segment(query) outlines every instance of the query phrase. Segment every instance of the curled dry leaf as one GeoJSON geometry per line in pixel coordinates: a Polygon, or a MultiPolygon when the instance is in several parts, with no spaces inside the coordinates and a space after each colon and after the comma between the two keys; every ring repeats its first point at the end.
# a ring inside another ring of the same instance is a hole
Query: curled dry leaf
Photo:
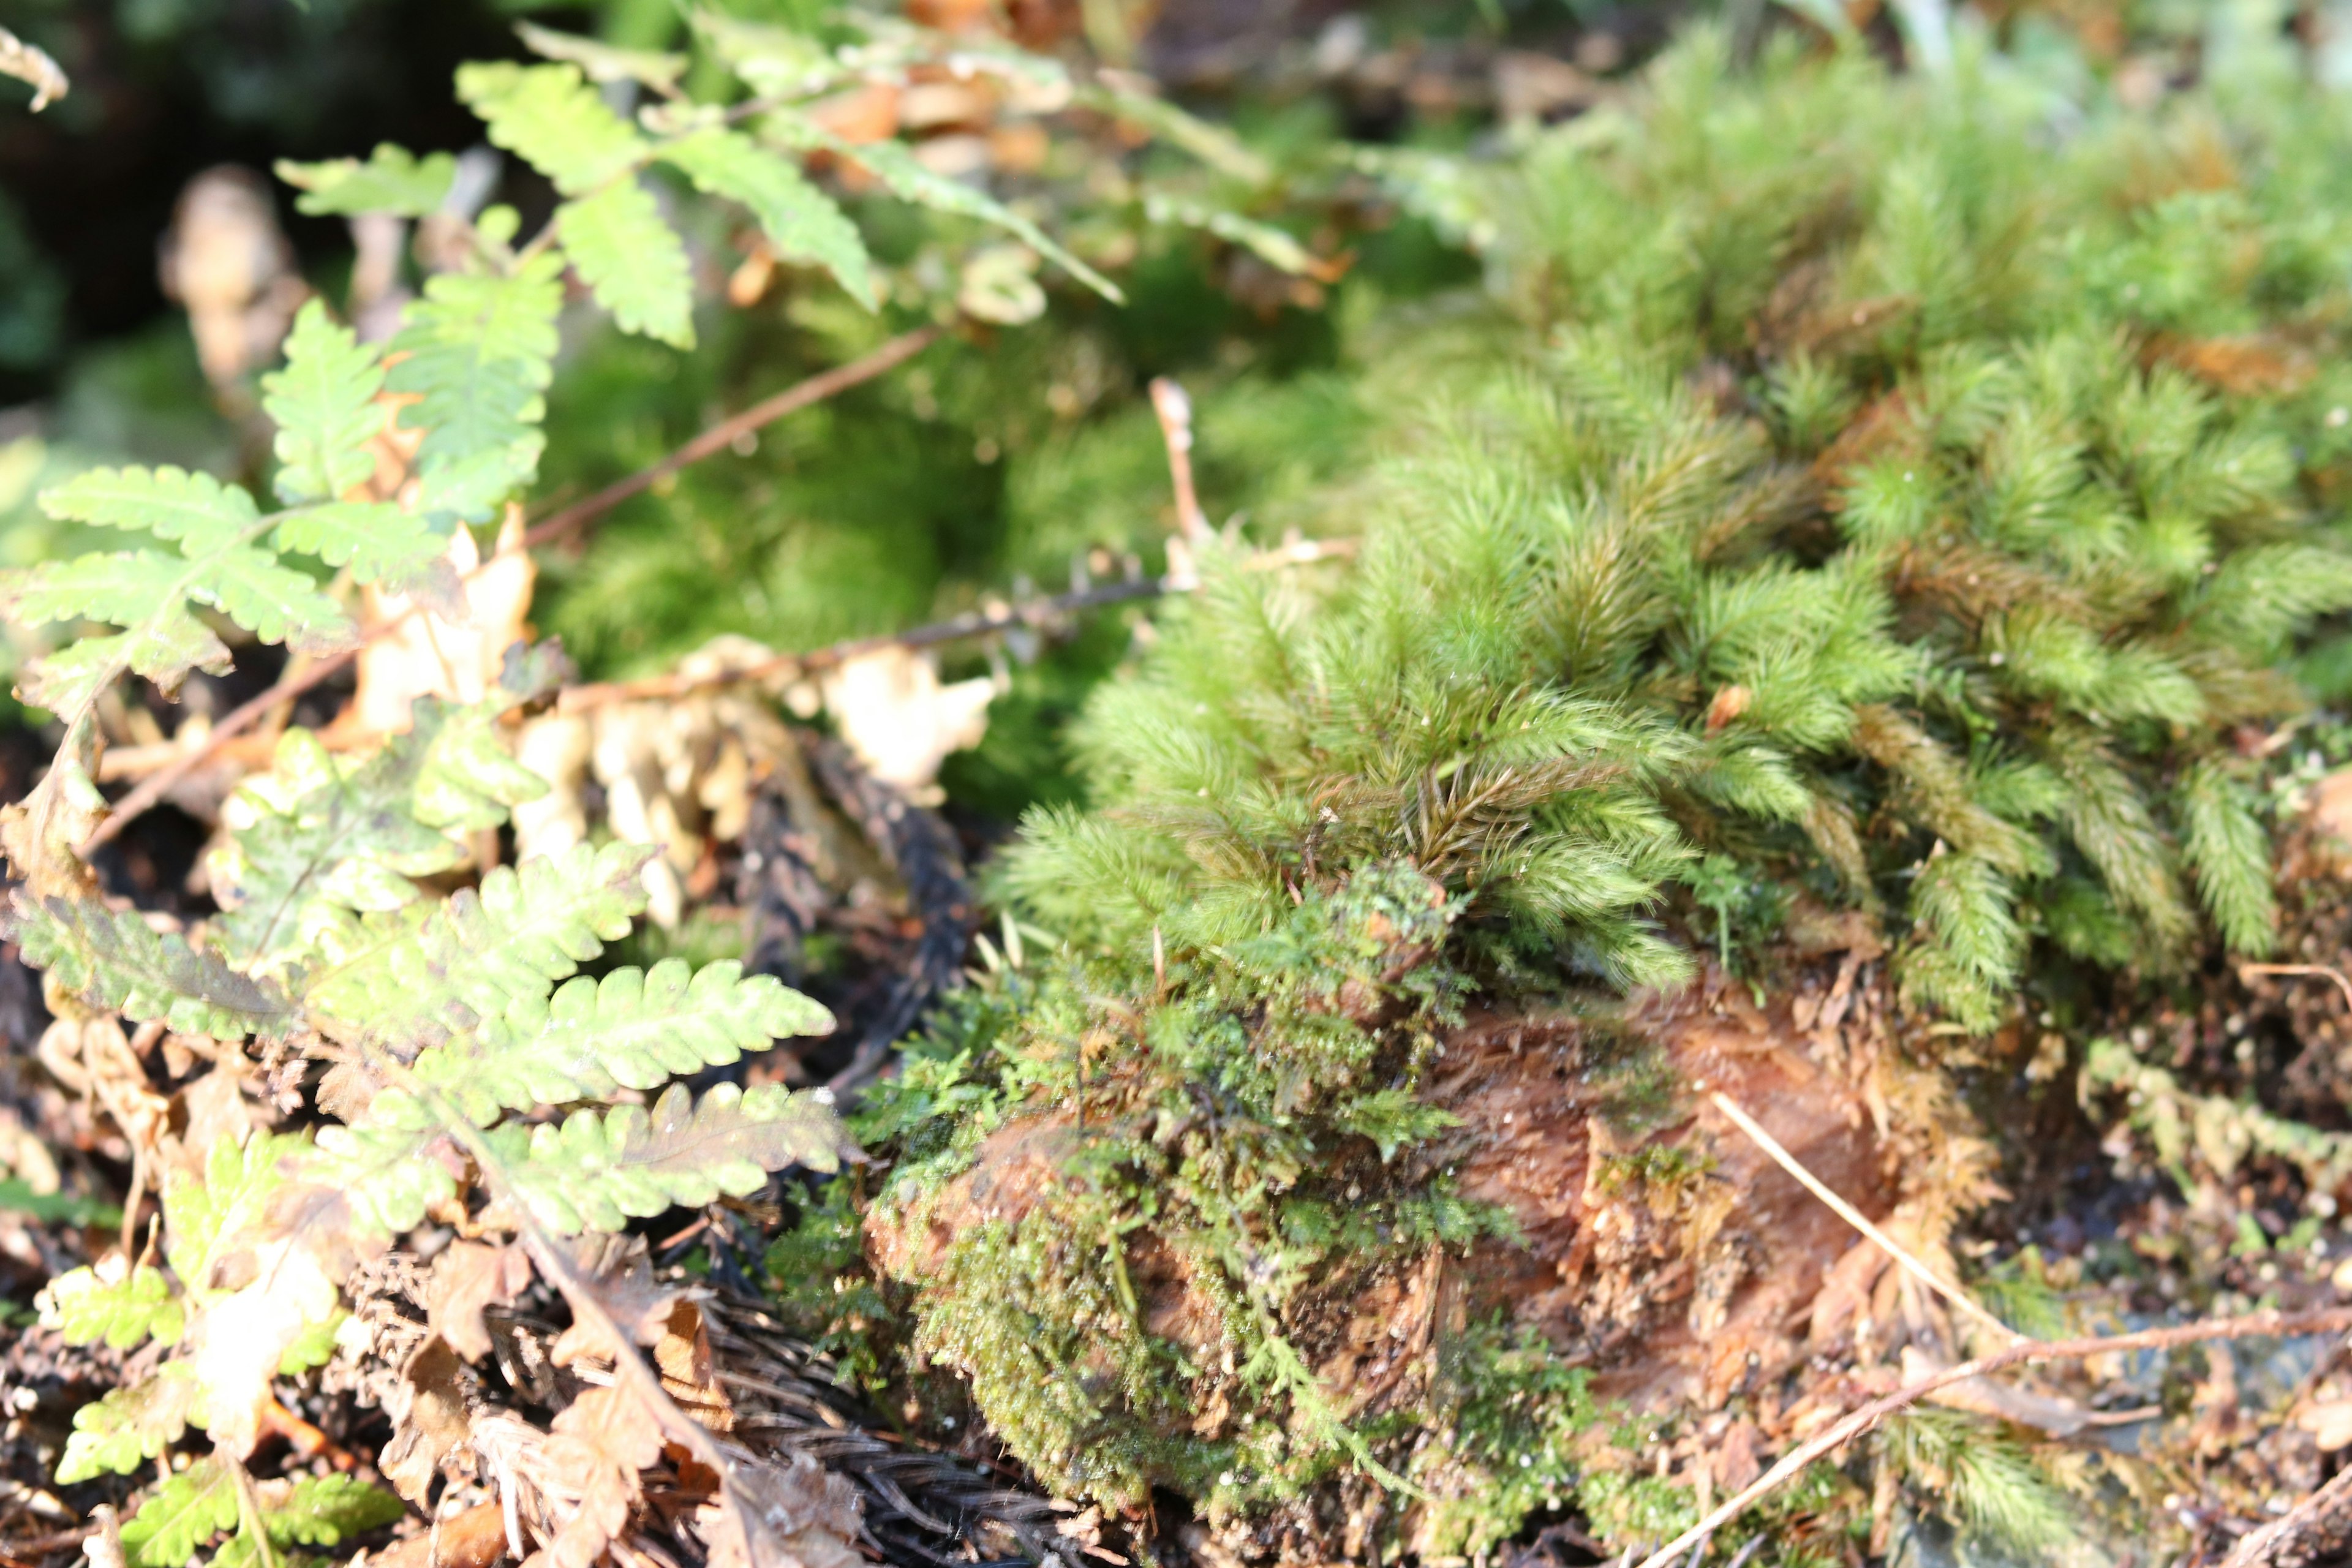
{"type": "Polygon", "coordinates": [[[478,1362],[491,1352],[492,1343],[482,1316],[487,1306],[511,1303],[529,1284],[532,1276],[527,1251],[520,1246],[458,1241],[447,1247],[435,1261],[427,1289],[428,1326],[468,1362],[478,1362]]]}
{"type": "Polygon", "coordinates": [[[37,113],[69,92],[69,81],[54,58],[39,47],[24,42],[9,30],[0,26],[0,73],[29,83],[35,90],[29,110],[37,113]]]}
{"type": "Polygon", "coordinates": [[[452,535],[446,560],[461,583],[462,613],[449,615],[436,607],[418,608],[412,595],[370,586],[362,590],[364,623],[373,627],[397,621],[388,633],[365,646],[359,657],[356,696],[334,728],[363,734],[391,734],[408,730],[412,706],[419,697],[435,696],[464,705],[482,701],[499,680],[507,647],[528,639],[526,625],[536,579],[536,564],[524,548],[520,510],[509,509],[490,559],[485,564],[469,529],[460,526],[452,535]]]}
{"type": "Polygon", "coordinates": [[[860,1532],[858,1495],[851,1481],[823,1468],[806,1454],[795,1453],[775,1463],[738,1456],[719,1500],[698,1511],[697,1529],[709,1548],[709,1568],[855,1568],[866,1561],[856,1544],[860,1532]]]}
{"type": "MultiPolygon", "coordinates": [[[[672,1310],[678,1300],[680,1290],[654,1281],[644,1237],[591,1234],[569,1244],[570,1254],[585,1287],[613,1322],[639,1344],[657,1344],[670,1330],[672,1310]]],[[[567,1366],[583,1358],[614,1359],[630,1348],[614,1345],[599,1326],[583,1321],[574,1322],[555,1342],[550,1357],[558,1366],[567,1366]]]]}
{"type": "Polygon", "coordinates": [[[160,258],[163,290],[187,310],[202,370],[215,387],[226,388],[274,357],[309,289],[292,269],[293,252],[278,222],[268,185],[257,174],[237,165],[221,165],[198,174],[183,191],[160,258]]]}
{"type": "Polygon", "coordinates": [[[936,657],[929,652],[894,645],[853,657],[823,675],[821,685],[825,705],[857,759],[877,778],[898,787],[919,804],[935,804],[940,796],[935,783],[940,764],[950,753],[976,745],[985,733],[988,704],[995,693],[992,682],[983,678],[942,686],[939,679],[936,657]]]}

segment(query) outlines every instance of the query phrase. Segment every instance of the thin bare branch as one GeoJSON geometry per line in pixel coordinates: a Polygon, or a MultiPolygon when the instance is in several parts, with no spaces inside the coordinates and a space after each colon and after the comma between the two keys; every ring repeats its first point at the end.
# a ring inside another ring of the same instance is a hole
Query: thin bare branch
{"type": "Polygon", "coordinates": [[[2305,1537],[2330,1520],[2352,1510],[2352,1468],[2340,1471],[2294,1507],[2289,1513],[2242,1537],[2221,1568],[2267,1568],[2286,1560],[2286,1554],[2302,1544],[2305,1537]]]}
{"type": "Polygon", "coordinates": [[[1208,539],[1213,530],[1197,499],[1191,458],[1193,442],[1191,400],[1178,383],[1167,377],[1157,377],[1150,384],[1150,396],[1167,449],[1180,534],[1189,545],[1197,545],[1208,539]]]}
{"type": "Polygon", "coordinates": [[[939,326],[925,326],[898,336],[865,356],[810,378],[709,427],[660,460],[533,524],[524,537],[526,545],[537,545],[562,539],[673,473],[730,447],[736,440],[783,417],[882,375],[930,346],[942,333],[939,326]]]}
{"type": "Polygon", "coordinates": [[[1875,1427],[1883,1420],[1943,1387],[2017,1366],[2083,1359],[2115,1352],[2168,1349],[2221,1339],[2341,1332],[2352,1328],[2352,1308],[2332,1308],[2293,1313],[2267,1311],[2117,1335],[2054,1342],[2019,1340],[1997,1352],[1937,1372],[1864,1405],[1791,1451],[1757,1480],[1642,1562],[1638,1568],[1663,1568],[1699,1540],[1717,1531],[1752,1505],[1802,1473],[1811,1464],[1875,1427]]]}
{"type": "Polygon", "coordinates": [[[2343,972],[2329,966],[2319,964],[2242,963],[2238,968],[2242,978],[2266,976],[2300,976],[2321,977],[2333,981],[2348,1003],[2352,1005],[2352,982],[2343,972]]]}
{"type": "Polygon", "coordinates": [[[1719,1090],[1709,1096],[1714,1105],[1772,1160],[1908,1272],[1969,1317],[1990,1329],[2005,1341],[2022,1337],[1956,1286],[1947,1281],[1885,1232],[1840,1194],[1820,1180],[1729,1097],[1719,1090]]]}

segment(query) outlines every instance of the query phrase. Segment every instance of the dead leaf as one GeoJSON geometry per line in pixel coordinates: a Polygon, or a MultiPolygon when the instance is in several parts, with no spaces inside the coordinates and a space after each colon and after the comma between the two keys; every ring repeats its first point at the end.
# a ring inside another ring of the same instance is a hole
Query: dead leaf
{"type": "Polygon", "coordinates": [[[441,1337],[426,1338],[404,1365],[392,1415],[394,1422],[394,1436],[382,1450],[378,1468],[404,1499],[421,1506],[426,1501],[432,1483],[445,1458],[470,1437],[470,1425],[463,1390],[461,1363],[453,1349],[441,1337]]]}
{"type": "Polygon", "coordinates": [[[292,268],[292,249],[278,226],[268,184],[250,170],[226,163],[200,173],[184,189],[163,247],[159,270],[163,292],[186,307],[203,372],[215,387],[227,388],[243,374],[272,360],[308,290],[292,268]]]}
{"type": "Polygon", "coordinates": [[[464,705],[481,701],[498,682],[508,647],[529,638],[527,626],[537,567],[524,546],[520,509],[509,507],[492,555],[485,565],[469,528],[459,527],[452,536],[446,561],[460,582],[461,614],[449,615],[440,606],[419,607],[412,595],[371,586],[362,589],[363,623],[371,628],[398,623],[361,650],[354,700],[328,732],[331,736],[391,734],[408,730],[413,701],[428,694],[464,705]]]}
{"type": "Polygon", "coordinates": [[[2352,1446],[2352,1399],[2337,1399],[2312,1405],[2296,1415],[2296,1426],[2313,1434],[2317,1447],[2324,1454],[2352,1446]]]}
{"type": "Polygon", "coordinates": [[[977,744],[986,731],[987,707],[994,693],[993,682],[984,678],[941,686],[932,654],[895,645],[859,655],[824,673],[820,682],[825,704],[848,745],[871,774],[903,790],[919,804],[932,804],[940,796],[934,782],[941,763],[949,753],[977,744]]]}
{"type": "Polygon", "coordinates": [[[69,92],[68,79],[52,57],[39,47],[24,42],[5,27],[0,27],[0,76],[13,77],[30,84],[35,89],[29,110],[37,113],[69,92]]]}
{"type": "Polygon", "coordinates": [[[532,1273],[527,1252],[520,1246],[497,1246],[460,1240],[447,1247],[434,1264],[425,1302],[429,1327],[468,1362],[478,1362],[491,1352],[492,1342],[483,1319],[484,1309],[490,1304],[510,1304],[530,1283],[532,1273]]]}
{"type": "Polygon", "coordinates": [[[591,1568],[628,1524],[631,1511],[641,1495],[641,1472],[660,1458],[664,1443],[656,1421],[626,1387],[590,1388],[557,1416],[541,1457],[541,1489],[547,1493],[557,1526],[553,1534],[525,1563],[523,1568],[591,1568]]]}
{"type": "Polygon", "coordinates": [[[726,1432],[734,1427],[734,1410],[717,1375],[712,1349],[701,1312],[693,1301],[681,1299],[673,1304],[661,1336],[655,1344],[652,1353],[665,1390],[688,1415],[710,1431],[726,1432]]]}
{"type": "MultiPolygon", "coordinates": [[[[681,1293],[677,1288],[657,1284],[652,1278],[645,1237],[590,1235],[570,1244],[572,1262],[583,1277],[587,1289],[617,1327],[639,1344],[656,1345],[668,1331],[672,1310],[681,1293]]],[[[628,1348],[614,1345],[600,1325],[577,1321],[556,1340],[550,1355],[556,1365],[567,1366],[583,1358],[615,1359],[628,1348]]]]}
{"type": "Polygon", "coordinates": [[[2313,825],[2323,833],[2338,840],[2352,843],[2352,768],[2344,768],[2330,773],[2320,779],[2314,788],[2310,815],[2313,825]]]}
{"type": "Polygon", "coordinates": [[[857,1568],[865,1560],[856,1545],[860,1531],[858,1494],[846,1478],[826,1470],[807,1454],[794,1453],[787,1460],[772,1463],[740,1457],[718,1501],[698,1510],[696,1526],[709,1549],[708,1568],[857,1568]]]}
{"type": "Polygon", "coordinates": [[[257,1247],[253,1282],[199,1313],[187,1332],[188,1357],[209,1421],[207,1430],[216,1445],[240,1459],[252,1452],[280,1361],[309,1325],[327,1320],[337,1307],[338,1290],[312,1253],[290,1237],[257,1247]]]}

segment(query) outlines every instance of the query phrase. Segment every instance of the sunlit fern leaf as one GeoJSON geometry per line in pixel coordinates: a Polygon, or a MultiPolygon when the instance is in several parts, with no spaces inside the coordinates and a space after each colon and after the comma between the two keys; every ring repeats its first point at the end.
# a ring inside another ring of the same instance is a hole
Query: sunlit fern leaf
{"type": "Polygon", "coordinates": [[[677,53],[623,47],[575,35],[562,33],[525,21],[516,24],[516,32],[528,47],[543,58],[577,65],[592,80],[601,83],[633,81],[660,93],[671,93],[691,64],[690,57],[677,53]]]}
{"type": "Polygon", "coordinates": [[[216,952],[198,952],[179,934],[157,932],[136,910],[113,911],[93,899],[33,898],[21,890],[15,896],[12,925],[26,962],[48,972],[58,984],[95,1005],[117,1010],[135,1021],[163,1020],[180,1032],[232,1040],[254,1034],[269,1039],[286,1035],[297,1023],[297,1008],[269,982],[235,972],[216,952]]]}
{"type": "Polygon", "coordinates": [[[225,669],[227,649],[194,614],[194,605],[212,605],[264,639],[321,653],[345,643],[352,633],[348,620],[306,575],[280,564],[274,553],[251,542],[266,526],[247,493],[206,476],[168,468],[94,469],[42,493],[41,507],[54,519],[148,531],[181,545],[178,557],[145,551],[89,555],[40,565],[0,578],[0,604],[24,624],[89,618],[125,627],[120,637],[85,640],[67,658],[37,665],[26,683],[26,700],[76,716],[114,674],[130,668],[172,689],[191,667],[225,669]]]}
{"type": "Polygon", "coordinates": [[[357,945],[331,955],[303,997],[314,1015],[332,1028],[390,1044],[406,1053],[504,1013],[519,1000],[541,996],[627,931],[647,898],[638,874],[654,850],[614,843],[600,850],[582,844],[565,854],[491,870],[478,890],[461,889],[443,904],[371,917],[357,930],[357,945]]]}
{"type": "Polygon", "coordinates": [[[131,1349],[152,1338],[166,1346],[177,1342],[184,1326],[184,1315],[161,1270],[141,1264],[114,1279],[104,1279],[94,1268],[77,1268],[52,1279],[44,1290],[44,1321],[54,1323],[65,1343],[78,1346],[101,1342],[119,1352],[131,1349]]]}
{"type": "Polygon", "coordinates": [[[429,1108],[404,1091],[388,1090],[376,1094],[362,1121],[352,1126],[320,1128],[313,1152],[294,1163],[295,1179],[334,1210],[339,1222],[369,1237],[394,1237],[416,1226],[428,1210],[456,1195],[458,1187],[446,1159],[446,1131],[429,1108]]]}
{"type": "Polygon", "coordinates": [[[932,171],[919,161],[908,148],[896,142],[851,143],[801,116],[780,112],[762,121],[762,132],[793,151],[824,150],[868,172],[901,200],[936,211],[973,219],[1007,231],[1060,266],[1107,300],[1124,303],[1124,296],[1115,284],[1057,243],[1035,223],[975,186],[932,171]]]}
{"type": "Polygon", "coordinates": [[[240,1144],[235,1137],[224,1133],[210,1151],[203,1174],[176,1168],[166,1180],[163,1196],[168,1226],[165,1252],[173,1271],[199,1300],[215,1289],[215,1269],[243,1233],[264,1223],[271,1198],[286,1183],[280,1163],[308,1149],[308,1141],[297,1135],[256,1132],[240,1144]]]}
{"type": "Polygon", "coordinates": [[[737,1061],[743,1053],[768,1049],[775,1037],[824,1033],[834,1026],[829,1012],[768,975],[743,976],[740,963],[721,961],[693,973],[683,960],[668,959],[646,971],[623,967],[598,980],[583,976],[568,982],[548,1000],[531,999],[417,1058],[416,1076],[441,1088],[478,1123],[488,1125],[501,1110],[609,1097],[617,1089],[652,1090],[674,1076],[737,1061]]]}
{"type": "Polygon", "coordinates": [[[309,163],[280,160],[273,168],[279,179],[305,193],[297,198],[297,210],[312,216],[384,213],[410,218],[423,217],[441,208],[456,178],[456,158],[448,153],[432,153],[420,159],[395,144],[380,142],[365,163],[349,157],[309,163]]]}
{"type": "Polygon", "coordinates": [[[751,211],[773,250],[785,260],[824,267],[851,296],[870,310],[877,303],[869,256],[856,226],[832,198],[810,182],[793,164],[742,134],[722,127],[711,127],[663,146],[659,156],[686,174],[701,191],[739,203],[751,211]]]}
{"type": "Polygon", "coordinates": [[[207,1458],[170,1477],[121,1528],[121,1539],[132,1568],[184,1568],[213,1536],[237,1524],[240,1505],[234,1476],[226,1464],[207,1458]]]}
{"type": "MultiPolygon", "coordinates": [[[[320,1478],[302,1477],[291,1482],[272,1482],[257,1488],[260,1524],[272,1548],[339,1546],[352,1537],[398,1521],[406,1510],[399,1499],[346,1475],[339,1474],[320,1478]]],[[[252,1568],[262,1561],[259,1546],[249,1525],[216,1551],[210,1568],[252,1568]]]]}
{"type": "Polygon", "coordinates": [[[829,1173],[855,1152],[832,1110],[815,1095],[770,1084],[745,1090],[721,1084],[696,1102],[683,1085],[672,1085],[653,1106],[576,1111],[560,1126],[503,1127],[488,1134],[516,1192],[540,1222],[562,1234],[622,1228],[627,1218],[655,1215],[676,1205],[696,1205],[759,1190],[770,1173],[798,1163],[829,1173]]]}
{"type": "Polygon", "coordinates": [[[567,195],[582,195],[636,165],[646,154],[647,144],[629,123],[614,113],[576,67],[569,63],[526,66],[506,61],[461,65],[457,74],[457,95],[486,122],[490,142],[523,158],[567,195]]]}
{"type": "Polygon", "coordinates": [[[315,554],[331,566],[349,567],[353,577],[362,583],[383,584],[405,591],[427,586],[436,574],[448,579],[438,586],[445,599],[456,586],[454,571],[445,563],[449,537],[433,529],[425,518],[386,502],[329,501],[296,511],[280,523],[274,537],[279,548],[315,554]]]}
{"type": "Polygon", "coordinates": [[[441,272],[425,282],[424,297],[406,307],[402,330],[389,345],[397,361],[387,369],[386,388],[419,398],[399,416],[403,427],[425,431],[416,459],[422,493],[417,510],[426,517],[485,521],[514,489],[533,476],[545,439],[539,427],[558,341],[555,321],[562,301],[562,258],[543,253],[520,261],[510,275],[441,272]]]}
{"type": "Polygon", "coordinates": [[[176,1441],[186,1428],[195,1387],[185,1363],[173,1362],[140,1382],[119,1386],[78,1409],[56,1476],[59,1484],[70,1484],[103,1474],[128,1474],[176,1441]]]}
{"type": "Polygon", "coordinates": [[[695,346],[690,268],[681,241],[665,220],[651,193],[635,179],[624,179],[561,206],[556,219],[564,250],[594,297],[624,331],[642,333],[685,350],[695,346]]]}
{"type": "Polygon", "coordinates": [[[375,347],[360,343],[351,330],[332,322],[321,302],[314,299],[302,308],[285,343],[286,366],[263,377],[264,407],[278,426],[274,449],[280,467],[274,486],[280,499],[291,504],[333,500],[373,476],[376,461],[368,446],[384,417],[376,400],[384,376],[375,347]]]}

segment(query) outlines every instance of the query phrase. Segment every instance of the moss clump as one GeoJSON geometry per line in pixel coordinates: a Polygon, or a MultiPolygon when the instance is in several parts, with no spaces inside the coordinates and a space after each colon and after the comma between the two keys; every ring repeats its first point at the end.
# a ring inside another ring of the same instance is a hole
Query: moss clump
{"type": "MultiPolygon", "coordinates": [[[[1354,570],[1312,580],[1212,551],[1202,592],[1164,616],[1156,649],[1095,699],[1078,741],[1088,807],[1036,813],[1000,872],[999,898],[1051,951],[966,1004],[868,1115],[898,1163],[867,1218],[883,1267],[909,1285],[926,1352],[971,1376],[982,1414],[1053,1486],[1126,1505],[1173,1486],[1217,1518],[1319,1520],[1324,1551],[1363,1533],[1313,1510],[1369,1479],[1409,1500],[1386,1531],[1475,1551],[1566,1492],[1617,1539],[1667,1533],[1687,1490],[1570,1440],[1595,1420],[1587,1386],[1520,1365],[1532,1342],[1469,1329],[1498,1304],[1518,1323],[1574,1321],[1561,1276],[1464,1300],[1462,1262],[1511,1230],[1449,1184],[1464,1149],[1507,1145],[1511,1118],[1465,1125],[1434,1103],[1449,1044],[1603,1011],[1612,992],[1682,986],[1711,958],[1753,984],[1693,1005],[1790,1033],[1811,1029],[1771,994],[1811,951],[1890,957],[1902,1006],[1943,1025],[1872,1037],[1936,1105],[1932,1038],[1990,1029],[2009,1014],[2032,957],[2164,969],[2209,942],[2256,953],[2274,937],[2268,841],[2240,736],[2305,701],[2280,662],[2352,599],[2352,559],[2336,527],[2352,374],[2333,366],[2352,299],[2326,256],[2352,238],[2344,110],[2331,100],[2210,95],[2152,116],[2108,111],[2057,130],[1995,61],[1964,58],[1945,82],[1892,79],[1857,53],[1806,60],[1780,48],[1748,75],[1703,32],[1661,60],[1636,106],[1532,139],[1506,163],[1450,171],[1475,205],[1492,298],[1464,356],[1395,416],[1394,458],[1349,492],[1363,539],[1354,570]],[[1446,1366],[1471,1366],[1493,1393],[1462,1396],[1446,1366]]],[[[1581,1153],[1661,1213],[1656,1273],[1722,1271],[1707,1310],[1771,1284],[1740,1273],[1734,1193],[1679,1131],[1691,1103],[1664,1053],[1633,1051],[1618,1131],[1577,1131],[1581,1153]]],[[[1795,1543],[1840,1537],[1853,1508],[1825,1481],[1818,1531],[1786,1521],[1795,1543]]],[[[1587,1095],[1593,1061],[1548,1092],[1587,1095]]]]}

